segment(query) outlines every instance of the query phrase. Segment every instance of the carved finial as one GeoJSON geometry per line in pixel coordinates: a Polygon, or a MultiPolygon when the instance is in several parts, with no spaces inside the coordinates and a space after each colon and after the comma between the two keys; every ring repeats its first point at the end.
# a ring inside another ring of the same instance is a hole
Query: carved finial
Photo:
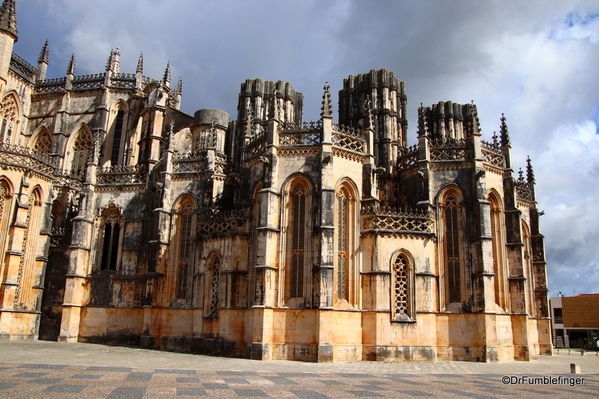
{"type": "Polygon", "coordinates": [[[17,40],[17,30],[16,9],[16,5],[14,0],[4,0],[0,9],[0,30],[7,32],[14,36],[16,42],[17,40]]]}
{"type": "Polygon", "coordinates": [[[182,94],[182,76],[180,76],[176,87],[175,92],[180,95],[182,94]]]}
{"type": "Polygon", "coordinates": [[[429,136],[429,133],[428,120],[426,112],[426,108],[422,106],[422,103],[419,109],[418,127],[419,133],[419,137],[429,136]]]}
{"type": "Polygon", "coordinates": [[[141,52],[138,61],[136,71],[136,73],[143,74],[143,52],[141,52]]]}
{"type": "Polygon", "coordinates": [[[165,71],[163,79],[163,83],[165,86],[169,86],[171,78],[171,71],[170,62],[171,61],[167,62],[167,66],[165,71]]]}
{"type": "Polygon", "coordinates": [[[531,184],[535,183],[535,179],[532,165],[530,157],[527,156],[527,182],[531,184]]]}
{"type": "Polygon", "coordinates": [[[366,96],[366,97],[363,103],[363,108],[365,120],[366,124],[365,125],[366,128],[374,129],[374,126],[372,112],[372,103],[369,96],[366,96]]]}
{"type": "Polygon", "coordinates": [[[75,73],[75,56],[73,53],[67,69],[67,75],[74,75],[75,73]]]}
{"type": "Polygon", "coordinates": [[[500,130],[501,136],[501,142],[502,146],[510,146],[509,131],[506,123],[506,119],[503,113],[502,112],[501,122],[501,126],[500,130]]]}
{"type": "Polygon", "coordinates": [[[47,38],[38,58],[38,63],[44,63],[48,64],[49,62],[49,42],[47,38]]]}
{"type": "Polygon", "coordinates": [[[321,111],[321,117],[332,117],[332,108],[329,89],[330,91],[330,86],[327,81],[322,89],[324,90],[321,111]]]}
{"type": "Polygon", "coordinates": [[[499,145],[498,138],[498,136],[495,130],[493,133],[492,140],[493,138],[493,146],[496,147],[499,145]]]}
{"type": "Polygon", "coordinates": [[[521,167],[520,169],[519,167],[519,173],[518,171],[519,178],[518,176],[518,181],[523,182],[524,180],[524,174],[521,167]]]}

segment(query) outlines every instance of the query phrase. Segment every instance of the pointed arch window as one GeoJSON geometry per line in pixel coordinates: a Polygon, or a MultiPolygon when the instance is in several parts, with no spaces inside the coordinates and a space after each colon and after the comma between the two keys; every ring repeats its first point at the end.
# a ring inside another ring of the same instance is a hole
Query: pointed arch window
{"type": "Polygon", "coordinates": [[[91,132],[87,128],[82,127],[77,134],[77,136],[73,148],[73,157],[71,165],[71,171],[75,174],[79,176],[83,175],[86,168],[87,164],[88,157],[93,144],[91,132]]]}
{"type": "Polygon", "coordinates": [[[101,248],[102,248],[100,266],[101,270],[116,270],[117,268],[120,246],[122,230],[124,223],[124,219],[121,213],[118,210],[112,209],[107,211],[106,211],[103,217],[101,230],[102,234],[101,241],[102,239],[101,248]]]}
{"type": "Polygon", "coordinates": [[[291,297],[302,297],[304,294],[303,290],[304,286],[304,275],[305,249],[306,245],[305,238],[306,216],[306,192],[304,188],[299,188],[293,192],[293,200],[292,245],[291,252],[292,256],[291,279],[291,297]]]}
{"type": "Polygon", "coordinates": [[[0,105],[0,143],[10,143],[16,121],[18,107],[15,99],[13,95],[9,95],[5,97],[0,105]]]}
{"type": "MultiPolygon", "coordinates": [[[[10,211],[10,200],[11,196],[9,186],[4,180],[0,180],[0,236],[7,237],[6,233],[8,228],[9,215],[10,211]]],[[[6,240],[2,240],[0,243],[0,253],[4,253],[3,248],[6,240]]],[[[1,276],[0,279],[1,282],[1,276]]]]}
{"type": "Polygon", "coordinates": [[[38,136],[34,146],[34,150],[40,153],[49,154],[52,152],[52,139],[51,135],[48,130],[44,129],[38,134],[38,136]]]}
{"type": "Polygon", "coordinates": [[[500,198],[493,191],[489,196],[491,216],[490,220],[491,222],[492,247],[493,255],[493,264],[495,296],[495,301],[497,305],[505,309],[507,308],[507,301],[508,297],[507,288],[507,281],[504,251],[504,231],[501,224],[503,213],[500,198]]]}
{"type": "Polygon", "coordinates": [[[391,308],[393,321],[411,321],[413,318],[413,302],[414,298],[413,293],[413,267],[407,255],[403,253],[399,253],[393,260],[391,265],[392,271],[392,301],[391,308]]]}
{"type": "Polygon", "coordinates": [[[181,205],[178,217],[179,221],[178,249],[178,267],[177,272],[176,295],[176,299],[187,299],[189,275],[193,261],[193,241],[194,235],[193,233],[195,209],[194,203],[190,200],[184,200],[181,205]]]}
{"type": "Polygon", "coordinates": [[[526,281],[527,310],[530,315],[534,317],[536,312],[535,311],[536,307],[535,302],[535,285],[532,258],[532,251],[530,231],[528,225],[522,220],[522,237],[524,248],[523,270],[526,281]]]}
{"type": "Polygon", "coordinates": [[[356,211],[355,190],[347,183],[343,183],[337,191],[336,198],[335,220],[336,262],[335,286],[337,300],[346,300],[350,306],[355,306],[359,302],[358,298],[357,275],[355,254],[355,241],[356,211]]]}
{"type": "Polygon", "coordinates": [[[448,303],[461,302],[462,288],[462,260],[460,247],[461,243],[460,231],[461,225],[460,216],[461,218],[461,205],[457,194],[451,192],[446,196],[444,204],[443,226],[444,226],[444,246],[446,270],[447,292],[447,299],[448,303]]]}
{"type": "Polygon", "coordinates": [[[115,121],[115,126],[112,145],[111,156],[111,165],[116,165],[120,164],[121,156],[120,158],[121,143],[123,130],[124,120],[124,109],[118,109],[115,121]]]}

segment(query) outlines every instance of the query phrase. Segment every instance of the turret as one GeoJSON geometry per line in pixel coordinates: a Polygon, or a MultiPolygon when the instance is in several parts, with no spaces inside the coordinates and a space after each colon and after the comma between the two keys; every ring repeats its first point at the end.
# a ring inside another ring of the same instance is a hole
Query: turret
{"type": "Polygon", "coordinates": [[[6,83],[13,50],[14,44],[18,39],[17,34],[16,9],[15,0],[4,0],[0,9],[0,91],[2,91],[5,83],[6,83]]]}

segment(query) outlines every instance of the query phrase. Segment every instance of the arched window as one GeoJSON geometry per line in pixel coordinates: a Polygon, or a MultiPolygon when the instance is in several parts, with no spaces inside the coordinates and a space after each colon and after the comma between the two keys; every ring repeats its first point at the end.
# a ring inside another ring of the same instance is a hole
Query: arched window
{"type": "Polygon", "coordinates": [[[104,212],[101,224],[101,249],[102,247],[100,266],[101,270],[116,270],[117,268],[118,260],[120,249],[121,236],[124,223],[124,219],[120,211],[114,207],[111,206],[104,212]]]}
{"type": "Polygon", "coordinates": [[[177,267],[176,299],[187,299],[189,275],[191,269],[191,265],[193,265],[193,242],[195,235],[194,230],[195,205],[192,199],[188,198],[184,198],[180,203],[177,213],[177,240],[178,244],[177,257],[177,267]]]}
{"type": "Polygon", "coordinates": [[[16,123],[18,107],[14,95],[7,95],[2,101],[0,105],[0,143],[10,143],[16,123]]]}
{"type": "Polygon", "coordinates": [[[251,292],[250,304],[260,305],[264,305],[264,291],[261,287],[261,281],[255,268],[260,264],[257,259],[258,253],[257,249],[259,240],[258,234],[261,221],[261,196],[260,192],[263,188],[263,184],[260,180],[254,187],[252,199],[252,215],[251,230],[249,240],[249,248],[250,282],[249,286],[254,288],[252,294],[251,292]]]}
{"type": "Polygon", "coordinates": [[[52,151],[52,138],[50,133],[47,129],[43,128],[38,135],[33,149],[38,152],[46,154],[50,154],[52,151]]]}
{"type": "Polygon", "coordinates": [[[349,305],[356,305],[358,301],[358,291],[357,287],[358,281],[356,266],[355,252],[356,244],[356,233],[355,229],[357,224],[356,211],[356,197],[355,190],[348,182],[344,182],[337,190],[336,199],[335,221],[336,225],[336,294],[338,300],[346,300],[349,305]]]}
{"type": "Polygon", "coordinates": [[[205,313],[206,317],[218,317],[219,299],[220,278],[221,266],[221,260],[217,253],[213,253],[209,258],[207,263],[206,270],[207,300],[205,304],[205,313]]]}
{"type": "Polygon", "coordinates": [[[85,127],[81,127],[77,134],[73,147],[73,156],[71,164],[71,171],[75,174],[81,176],[86,169],[88,157],[93,144],[92,134],[91,134],[90,130],[85,127]]]}
{"type": "Polygon", "coordinates": [[[112,145],[111,156],[111,165],[116,165],[120,164],[120,158],[121,142],[123,130],[124,114],[124,109],[118,109],[115,121],[115,126],[112,145]]]}
{"type": "Polygon", "coordinates": [[[289,182],[289,189],[285,192],[287,213],[286,220],[287,227],[286,230],[286,260],[284,269],[285,291],[285,299],[296,298],[304,298],[308,296],[307,289],[307,285],[309,278],[309,256],[310,230],[311,219],[309,216],[309,210],[311,187],[310,183],[304,176],[298,176],[289,182]]]}
{"type": "Polygon", "coordinates": [[[462,302],[462,271],[464,261],[461,248],[462,244],[463,218],[463,207],[461,194],[455,190],[450,190],[444,196],[441,204],[442,214],[441,216],[443,260],[444,264],[446,287],[446,303],[458,303],[462,302]]]}
{"type": "Polygon", "coordinates": [[[535,311],[536,307],[535,302],[535,288],[534,275],[532,261],[532,252],[530,231],[528,225],[522,220],[522,238],[524,246],[523,272],[526,279],[526,292],[527,312],[534,317],[536,312],[535,311]]]}
{"type": "Polygon", "coordinates": [[[501,205],[501,199],[496,193],[492,192],[489,195],[491,215],[491,230],[492,240],[493,262],[493,267],[495,286],[495,300],[496,304],[504,309],[507,309],[508,292],[505,259],[504,253],[505,249],[505,242],[503,224],[503,211],[501,205]]]}
{"type": "Polygon", "coordinates": [[[413,320],[413,303],[414,299],[413,290],[413,267],[408,256],[404,253],[399,253],[392,260],[391,268],[392,270],[392,299],[391,308],[393,321],[408,321],[413,320]]]}
{"type": "Polygon", "coordinates": [[[110,115],[110,125],[103,147],[102,166],[111,166],[122,165],[125,163],[126,145],[126,139],[125,134],[127,123],[127,109],[124,102],[118,102],[112,109],[110,115]]]}

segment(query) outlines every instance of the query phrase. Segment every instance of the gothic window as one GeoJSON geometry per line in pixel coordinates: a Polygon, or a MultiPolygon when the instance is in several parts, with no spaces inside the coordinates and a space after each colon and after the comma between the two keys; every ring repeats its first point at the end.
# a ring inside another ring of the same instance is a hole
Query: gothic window
{"type": "Polygon", "coordinates": [[[0,143],[10,143],[13,132],[15,126],[17,115],[17,104],[13,94],[5,97],[0,105],[0,143]]]}
{"type": "Polygon", "coordinates": [[[336,199],[335,221],[336,227],[336,271],[335,280],[336,296],[338,300],[345,300],[351,305],[355,305],[357,298],[356,275],[354,254],[355,248],[355,230],[356,222],[355,195],[349,184],[345,183],[337,190],[336,199]]]}
{"type": "Polygon", "coordinates": [[[522,238],[524,246],[523,272],[526,279],[526,294],[527,310],[530,315],[534,316],[536,307],[534,301],[535,301],[534,288],[535,287],[533,270],[531,246],[530,231],[526,223],[522,221],[522,238]]]}
{"type": "Polygon", "coordinates": [[[293,192],[293,200],[292,245],[291,252],[292,256],[291,279],[291,297],[303,297],[304,275],[305,244],[306,210],[306,193],[304,189],[298,189],[293,192]]]}
{"type": "MultiPolygon", "coordinates": [[[[292,298],[304,298],[308,296],[309,265],[308,250],[310,238],[310,219],[309,214],[310,194],[310,183],[304,176],[298,175],[291,180],[285,194],[286,200],[286,234],[284,237],[286,241],[286,258],[284,270],[284,276],[285,286],[284,295],[286,300],[292,298]]],[[[294,306],[298,305],[297,301],[289,303],[288,301],[288,306],[294,306]]]]}
{"type": "MultiPolygon", "coordinates": [[[[8,184],[4,181],[0,179],[0,236],[7,237],[6,232],[8,228],[8,224],[10,209],[10,197],[11,199],[10,190],[8,184]]],[[[3,247],[6,240],[2,240],[0,243],[0,253],[4,254],[3,247]]],[[[0,279],[1,282],[1,276],[0,279]]]]}
{"type": "Polygon", "coordinates": [[[338,232],[337,237],[337,295],[339,299],[348,299],[347,293],[348,283],[347,279],[348,271],[347,272],[348,264],[348,225],[347,221],[348,215],[348,199],[345,192],[341,191],[338,196],[337,200],[338,204],[337,209],[338,232]]]}
{"type": "Polygon", "coordinates": [[[489,194],[489,201],[491,205],[491,229],[492,241],[493,263],[493,267],[495,286],[495,300],[497,305],[505,309],[507,307],[506,302],[508,297],[507,288],[506,268],[504,258],[504,233],[501,222],[503,214],[501,206],[501,199],[494,193],[489,194]]]}
{"type": "Polygon", "coordinates": [[[412,320],[413,314],[413,308],[412,304],[413,298],[413,273],[412,266],[406,254],[400,253],[394,259],[392,263],[392,301],[391,308],[393,321],[407,321],[412,320]]]}
{"type": "Polygon", "coordinates": [[[122,136],[123,127],[124,111],[121,109],[119,109],[116,116],[114,133],[112,146],[111,157],[111,165],[118,165],[119,163],[120,147],[122,136]]]}
{"type": "Polygon", "coordinates": [[[451,192],[444,198],[443,209],[443,226],[444,230],[443,239],[443,246],[445,261],[445,271],[447,294],[447,303],[461,302],[462,288],[462,267],[463,261],[460,248],[461,244],[460,230],[462,225],[461,218],[461,204],[458,196],[455,192],[451,192]]]}
{"type": "Polygon", "coordinates": [[[77,136],[73,148],[73,156],[71,166],[71,171],[77,175],[81,175],[85,171],[87,164],[88,157],[93,144],[91,132],[83,126],[77,134],[77,136]]]}
{"type": "Polygon", "coordinates": [[[219,293],[220,279],[221,263],[220,258],[217,254],[213,254],[209,259],[206,269],[208,299],[206,306],[205,305],[207,317],[216,317],[219,304],[219,293]]]}
{"type": "Polygon", "coordinates": [[[193,202],[186,198],[181,204],[178,214],[178,262],[176,290],[176,299],[186,299],[188,290],[188,278],[193,262],[193,240],[194,236],[193,229],[193,222],[195,211],[193,202]]]}
{"type": "Polygon", "coordinates": [[[106,213],[103,219],[103,226],[101,230],[103,234],[102,239],[101,266],[101,270],[116,270],[119,252],[120,237],[123,224],[123,219],[121,214],[113,210],[106,213]]]}
{"type": "Polygon", "coordinates": [[[38,134],[34,147],[34,150],[41,153],[48,154],[52,153],[52,139],[50,134],[48,130],[44,129],[38,134]]]}
{"type": "Polygon", "coordinates": [[[256,305],[262,305],[264,300],[263,295],[263,290],[259,286],[258,275],[257,277],[256,267],[259,263],[257,259],[257,251],[259,236],[258,238],[261,214],[260,205],[261,207],[260,192],[263,187],[262,182],[258,182],[254,189],[252,199],[252,219],[249,252],[251,269],[250,270],[250,278],[251,282],[250,286],[254,288],[253,297],[252,299],[256,305]]]}

